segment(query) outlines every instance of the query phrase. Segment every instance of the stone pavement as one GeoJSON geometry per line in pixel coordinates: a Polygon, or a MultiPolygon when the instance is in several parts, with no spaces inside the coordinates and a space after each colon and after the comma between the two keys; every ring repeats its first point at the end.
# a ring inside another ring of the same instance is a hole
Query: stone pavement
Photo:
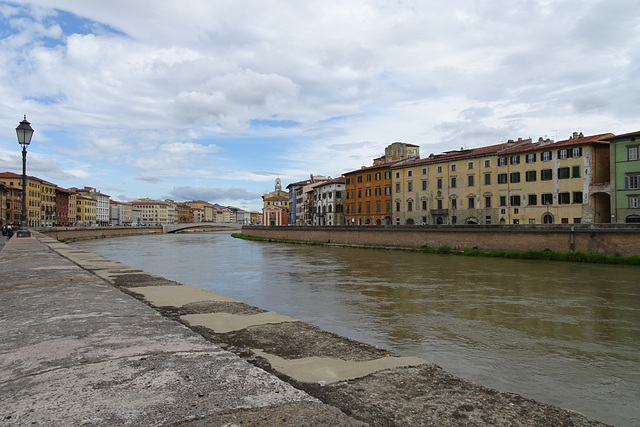
{"type": "Polygon", "coordinates": [[[43,426],[110,425],[150,426],[204,422],[208,425],[354,425],[363,425],[331,407],[213,344],[180,323],[173,321],[54,252],[35,237],[18,239],[14,237],[5,246],[0,254],[0,426],[39,425],[43,426]]]}
{"type": "Polygon", "coordinates": [[[508,393],[501,392],[458,378],[421,359],[402,357],[384,349],[353,341],[302,322],[187,285],[177,283],[34,233],[34,239],[11,239],[0,254],[0,417],[0,425],[146,425],[213,426],[345,426],[360,425],[385,426],[442,425],[594,426],[603,425],[580,414],[508,393]]]}

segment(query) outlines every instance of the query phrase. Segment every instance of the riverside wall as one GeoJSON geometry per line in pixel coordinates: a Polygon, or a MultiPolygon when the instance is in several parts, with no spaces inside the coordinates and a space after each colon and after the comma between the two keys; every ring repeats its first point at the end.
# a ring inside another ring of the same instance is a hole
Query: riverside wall
{"type": "Polygon", "coordinates": [[[35,230],[40,232],[59,241],[79,240],[134,235],[157,234],[163,234],[162,227],[146,227],[64,227],[36,228],[35,230]]]}
{"type": "Polygon", "coordinates": [[[515,250],[519,251],[540,250],[549,250],[557,252],[579,251],[609,255],[632,256],[640,256],[640,226],[610,225],[580,225],[566,226],[529,226],[525,225],[509,226],[498,225],[486,226],[469,225],[459,226],[415,226],[411,227],[393,226],[389,227],[373,226],[323,227],[295,226],[274,227],[252,226],[242,228],[242,234],[246,236],[293,241],[355,245],[403,247],[417,248],[425,245],[434,248],[445,246],[463,250],[473,248],[484,250],[515,250]]]}

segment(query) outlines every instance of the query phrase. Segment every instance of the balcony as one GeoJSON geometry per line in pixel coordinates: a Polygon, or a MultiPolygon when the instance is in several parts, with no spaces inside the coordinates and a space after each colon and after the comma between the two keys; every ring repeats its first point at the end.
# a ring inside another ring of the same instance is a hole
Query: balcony
{"type": "Polygon", "coordinates": [[[433,216],[440,215],[448,215],[448,209],[434,209],[430,210],[431,215],[435,215],[433,216]]]}

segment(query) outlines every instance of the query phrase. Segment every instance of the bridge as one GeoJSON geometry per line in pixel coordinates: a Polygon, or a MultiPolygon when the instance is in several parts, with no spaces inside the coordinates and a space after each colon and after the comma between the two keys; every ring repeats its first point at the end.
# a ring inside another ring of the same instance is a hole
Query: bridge
{"type": "Polygon", "coordinates": [[[196,228],[217,228],[238,229],[238,230],[242,228],[242,224],[238,223],[223,223],[207,222],[205,223],[190,223],[176,224],[162,225],[163,233],[173,233],[187,229],[196,228]]]}

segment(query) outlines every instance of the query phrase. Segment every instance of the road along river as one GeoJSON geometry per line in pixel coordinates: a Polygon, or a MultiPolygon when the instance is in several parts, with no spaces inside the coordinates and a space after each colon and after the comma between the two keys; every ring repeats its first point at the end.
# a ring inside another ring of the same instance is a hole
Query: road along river
{"type": "Polygon", "coordinates": [[[393,350],[407,356],[417,356],[437,364],[452,373],[480,384],[577,411],[597,420],[620,426],[640,426],[640,267],[478,258],[420,254],[410,252],[252,242],[233,238],[226,232],[135,236],[77,242],[76,246],[185,284],[190,284],[265,309],[293,317],[350,338],[393,350]]]}

